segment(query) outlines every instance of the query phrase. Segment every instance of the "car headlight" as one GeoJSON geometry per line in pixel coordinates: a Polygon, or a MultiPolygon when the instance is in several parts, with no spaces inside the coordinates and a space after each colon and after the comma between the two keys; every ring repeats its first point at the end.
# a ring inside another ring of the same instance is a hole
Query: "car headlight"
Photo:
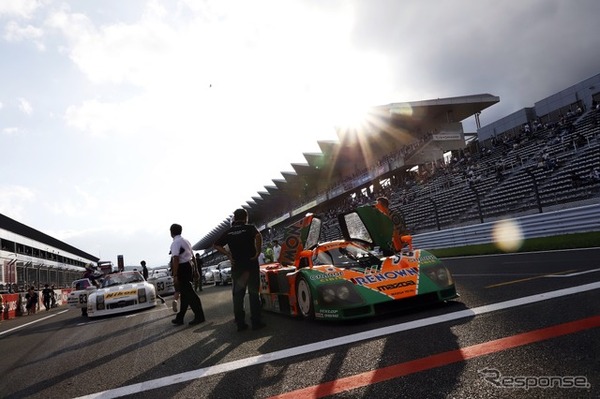
{"type": "Polygon", "coordinates": [[[346,300],[350,297],[350,291],[348,287],[344,286],[340,286],[337,291],[336,294],[338,298],[345,301],[346,300]]]}
{"type": "Polygon", "coordinates": [[[342,281],[334,284],[327,284],[319,286],[317,288],[319,300],[323,305],[330,306],[345,306],[363,303],[363,299],[357,291],[352,283],[348,281],[342,281]]]}
{"type": "Polygon", "coordinates": [[[146,292],[145,288],[139,288],[138,291],[138,301],[139,303],[143,303],[147,302],[147,299],[146,292]]]}
{"type": "Polygon", "coordinates": [[[327,288],[322,291],[323,300],[324,302],[328,303],[332,303],[335,299],[336,296],[335,291],[333,288],[327,288]]]}
{"type": "Polygon", "coordinates": [[[447,269],[443,266],[433,266],[428,268],[425,273],[432,281],[443,287],[448,286],[454,284],[451,276],[447,269]]]}
{"type": "Polygon", "coordinates": [[[104,296],[103,294],[100,294],[96,296],[96,307],[98,310],[102,310],[105,309],[105,305],[104,296]]]}

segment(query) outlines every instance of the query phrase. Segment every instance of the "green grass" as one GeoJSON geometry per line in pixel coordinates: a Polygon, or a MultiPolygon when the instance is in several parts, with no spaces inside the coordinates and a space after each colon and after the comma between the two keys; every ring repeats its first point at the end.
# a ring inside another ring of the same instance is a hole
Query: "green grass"
{"type": "MultiPolygon", "coordinates": [[[[535,238],[524,240],[520,248],[514,252],[519,253],[552,250],[579,248],[600,247],[600,232],[568,234],[557,236],[535,238]]],[[[491,243],[489,244],[482,244],[451,248],[433,249],[429,251],[437,257],[443,258],[461,256],[496,254],[507,253],[491,243]]]]}

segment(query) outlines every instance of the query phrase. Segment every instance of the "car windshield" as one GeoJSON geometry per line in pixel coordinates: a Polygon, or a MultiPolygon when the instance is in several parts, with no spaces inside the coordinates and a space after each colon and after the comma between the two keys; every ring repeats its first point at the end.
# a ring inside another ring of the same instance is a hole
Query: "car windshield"
{"type": "Polygon", "coordinates": [[[342,246],[319,252],[313,260],[313,265],[331,265],[343,268],[351,268],[358,267],[362,268],[374,266],[378,266],[381,264],[381,260],[366,250],[353,244],[348,244],[350,245],[342,246]]]}
{"type": "Polygon", "coordinates": [[[125,272],[123,273],[119,273],[106,276],[102,284],[103,288],[107,287],[120,285],[141,282],[145,280],[139,272],[125,272]]]}

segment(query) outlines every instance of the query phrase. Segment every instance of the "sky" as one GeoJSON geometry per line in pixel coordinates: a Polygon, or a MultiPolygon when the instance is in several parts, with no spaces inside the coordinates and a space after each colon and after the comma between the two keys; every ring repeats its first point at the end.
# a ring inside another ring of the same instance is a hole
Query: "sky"
{"type": "MultiPolygon", "coordinates": [[[[150,267],[167,264],[170,242],[169,226],[174,222],[183,225],[183,236],[194,244],[275,179],[282,179],[281,171],[294,171],[290,164],[306,162],[302,153],[320,151],[316,141],[336,139],[334,127],[353,119],[369,106],[487,93],[499,96],[501,101],[481,113],[483,126],[600,72],[600,2],[596,0],[533,0],[513,1],[479,0],[250,1],[240,0],[106,0],[100,1],[0,0],[0,213],[61,240],[95,256],[116,263],[117,255],[124,255],[125,265],[137,265],[144,258],[150,267]]],[[[466,132],[476,130],[473,118],[462,121],[466,132]]]]}

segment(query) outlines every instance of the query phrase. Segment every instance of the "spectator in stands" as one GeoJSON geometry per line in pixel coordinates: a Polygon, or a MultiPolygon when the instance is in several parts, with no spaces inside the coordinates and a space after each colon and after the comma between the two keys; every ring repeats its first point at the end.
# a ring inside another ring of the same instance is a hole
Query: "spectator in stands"
{"type": "Polygon", "coordinates": [[[597,166],[596,168],[591,168],[588,174],[587,174],[582,177],[580,177],[582,185],[593,184],[599,181],[600,181],[600,171],[597,166]]]}
{"type": "Polygon", "coordinates": [[[584,182],[583,181],[579,175],[576,174],[578,173],[573,172],[572,171],[570,176],[571,178],[572,187],[574,188],[578,188],[582,186],[584,182]]]}

